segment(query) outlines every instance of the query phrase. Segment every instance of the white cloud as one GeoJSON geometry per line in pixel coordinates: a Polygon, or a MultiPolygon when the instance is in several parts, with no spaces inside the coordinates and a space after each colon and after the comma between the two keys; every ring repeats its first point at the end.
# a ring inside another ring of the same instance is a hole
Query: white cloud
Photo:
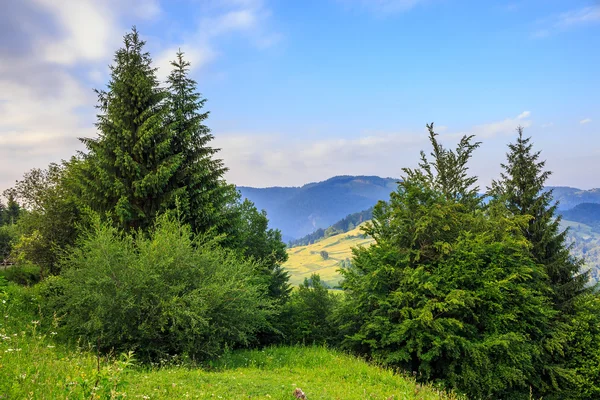
{"type": "Polygon", "coordinates": [[[259,49],[263,49],[273,46],[281,41],[282,35],[269,29],[268,23],[271,13],[261,0],[226,0],[217,4],[208,3],[201,9],[203,17],[199,21],[194,32],[188,32],[183,36],[187,38],[160,51],[159,55],[155,58],[156,64],[159,69],[159,78],[164,79],[171,69],[170,63],[174,58],[178,48],[185,52],[186,58],[191,64],[190,68],[196,70],[217,59],[220,53],[217,49],[219,38],[229,35],[237,34],[259,49]]]}
{"type": "Polygon", "coordinates": [[[582,125],[587,124],[593,121],[591,120],[593,119],[587,118],[584,119],[579,122],[582,125]]]}
{"type": "Polygon", "coordinates": [[[123,4],[115,0],[29,0],[47,13],[52,19],[59,32],[59,37],[38,33],[36,40],[40,53],[45,61],[69,66],[82,62],[97,62],[106,60],[112,53],[120,40],[122,30],[119,23],[120,16],[130,14],[143,19],[155,18],[161,12],[157,0],[137,0],[123,4]]]}
{"type": "MultiPolygon", "coordinates": [[[[222,149],[219,155],[230,169],[227,178],[238,185],[263,186],[279,186],[301,185],[309,181],[325,179],[335,175],[348,174],[354,175],[367,174],[399,177],[402,173],[401,168],[417,166],[420,149],[428,150],[429,146],[426,131],[400,132],[365,131],[355,137],[336,137],[325,139],[312,140],[307,138],[289,140],[299,135],[281,134],[260,134],[248,132],[215,132],[215,146],[222,149]]],[[[472,127],[464,132],[449,132],[448,128],[442,125],[434,127],[444,145],[451,147],[465,134],[476,134],[476,140],[487,139],[500,135],[514,135],[517,126],[529,127],[531,124],[529,111],[524,111],[515,117],[472,127]]],[[[473,163],[477,170],[482,172],[483,186],[497,173],[504,151],[503,145],[496,156],[498,162],[491,168],[489,155],[477,153],[473,163]]]]}
{"type": "Polygon", "coordinates": [[[509,134],[514,133],[515,129],[519,126],[526,128],[531,126],[532,122],[528,119],[531,113],[529,111],[525,111],[514,118],[508,118],[500,121],[479,125],[472,128],[471,132],[480,138],[490,138],[500,134],[509,134]]]}

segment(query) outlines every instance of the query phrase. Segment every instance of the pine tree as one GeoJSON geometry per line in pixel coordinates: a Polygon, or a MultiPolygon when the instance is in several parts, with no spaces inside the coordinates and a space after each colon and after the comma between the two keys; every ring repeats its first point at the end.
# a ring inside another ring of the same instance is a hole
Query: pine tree
{"type": "Polygon", "coordinates": [[[227,170],[222,161],[213,157],[219,150],[209,146],[209,142],[214,138],[209,129],[204,123],[209,113],[202,110],[207,100],[198,93],[196,83],[188,76],[190,63],[184,59],[184,55],[180,50],[176,55],[176,60],[171,63],[173,69],[167,80],[168,85],[169,125],[172,135],[171,148],[173,152],[181,156],[181,164],[172,178],[173,186],[179,185],[178,192],[178,208],[186,222],[190,224],[195,232],[204,232],[211,228],[221,233],[231,233],[237,212],[232,206],[239,198],[234,186],[226,183],[223,177],[227,170]]]}
{"type": "Polygon", "coordinates": [[[124,47],[116,52],[107,91],[97,91],[100,112],[97,123],[99,137],[94,139],[87,138],[82,140],[89,150],[81,179],[83,200],[94,209],[110,216],[119,227],[128,230],[149,227],[157,213],[174,206],[178,192],[168,186],[182,162],[182,156],[172,151],[172,138],[165,122],[167,118],[166,91],[160,88],[149,53],[144,51],[145,43],[135,28],[124,36],[124,47]]]}
{"type": "Polygon", "coordinates": [[[531,138],[523,137],[523,127],[517,127],[518,136],[516,142],[509,145],[506,164],[501,164],[504,171],[501,175],[501,180],[493,182],[488,194],[497,200],[504,202],[506,206],[514,215],[529,216],[530,220],[523,230],[524,235],[532,245],[531,252],[534,259],[539,263],[545,266],[553,292],[553,300],[556,308],[563,311],[572,308],[574,299],[581,294],[587,291],[586,286],[588,279],[587,273],[581,273],[582,261],[573,257],[570,253],[570,248],[566,241],[567,231],[560,228],[561,216],[556,214],[558,203],[553,201],[553,195],[552,190],[546,190],[544,186],[552,172],[545,170],[545,161],[540,161],[540,152],[534,152],[531,138]]]}

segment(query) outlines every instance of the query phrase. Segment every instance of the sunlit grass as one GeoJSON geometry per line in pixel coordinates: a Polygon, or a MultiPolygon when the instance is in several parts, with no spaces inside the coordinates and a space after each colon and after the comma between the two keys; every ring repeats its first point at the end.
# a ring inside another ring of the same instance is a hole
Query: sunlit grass
{"type": "Polygon", "coordinates": [[[32,298],[33,289],[11,287],[8,292],[0,295],[0,309],[3,318],[0,327],[0,399],[96,399],[119,398],[148,399],[294,399],[292,392],[297,387],[301,388],[309,399],[456,399],[431,387],[417,384],[410,378],[370,364],[360,359],[324,347],[277,347],[260,350],[245,350],[229,352],[217,360],[192,369],[190,363],[172,361],[167,367],[137,366],[131,354],[118,357],[98,357],[90,347],[73,345],[65,346],[56,342],[52,323],[42,324],[35,316],[35,302],[32,298]]]}

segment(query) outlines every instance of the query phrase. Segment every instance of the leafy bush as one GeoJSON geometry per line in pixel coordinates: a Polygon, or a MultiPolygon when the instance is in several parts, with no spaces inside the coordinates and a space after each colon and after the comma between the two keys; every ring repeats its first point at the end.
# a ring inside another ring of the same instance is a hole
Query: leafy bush
{"type": "Polygon", "coordinates": [[[40,267],[34,265],[28,264],[21,265],[16,265],[5,268],[7,269],[0,270],[0,276],[3,276],[7,281],[16,283],[20,285],[29,286],[36,284],[40,281],[40,267]]]}
{"type": "Polygon", "coordinates": [[[322,282],[318,274],[313,274],[310,279],[305,278],[304,283],[300,285],[298,290],[293,293],[284,310],[286,325],[283,329],[286,337],[286,341],[293,344],[299,343],[303,343],[307,344],[311,343],[319,344],[330,343],[336,334],[336,329],[331,317],[338,302],[337,296],[329,292],[327,286],[322,282]]]}
{"type": "Polygon", "coordinates": [[[12,249],[17,238],[16,225],[5,225],[0,227],[0,262],[6,259],[10,256],[12,249]]]}
{"type": "Polygon", "coordinates": [[[255,332],[264,329],[270,310],[270,303],[265,298],[265,289],[256,283],[255,264],[211,242],[192,237],[190,229],[166,217],[161,217],[150,235],[123,235],[108,225],[95,221],[93,231],[84,235],[79,245],[63,263],[63,274],[46,284],[42,293],[62,321],[61,333],[68,338],[80,338],[94,345],[98,345],[102,351],[134,351],[141,360],[157,360],[176,354],[186,354],[196,360],[216,356],[227,346],[245,345],[253,340],[255,332]]]}

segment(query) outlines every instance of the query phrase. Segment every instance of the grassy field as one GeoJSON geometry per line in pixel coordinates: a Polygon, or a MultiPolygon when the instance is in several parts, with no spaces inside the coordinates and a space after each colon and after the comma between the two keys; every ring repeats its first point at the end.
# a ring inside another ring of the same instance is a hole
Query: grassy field
{"type": "Polygon", "coordinates": [[[412,379],[369,364],[357,358],[322,347],[277,347],[260,350],[231,351],[219,359],[200,368],[175,361],[162,368],[137,365],[133,354],[113,358],[97,357],[91,348],[67,347],[55,342],[53,327],[47,327],[35,317],[35,301],[28,297],[30,289],[17,289],[13,287],[0,296],[0,310],[2,317],[0,328],[0,399],[250,399],[294,399],[293,390],[299,386],[310,400],[358,399],[453,399],[457,397],[442,393],[431,387],[418,385],[412,379]]]}
{"type": "Polygon", "coordinates": [[[298,285],[301,283],[313,273],[318,273],[323,281],[333,287],[338,284],[340,277],[338,270],[340,269],[342,261],[351,260],[352,256],[351,248],[359,245],[366,246],[373,242],[373,239],[364,237],[359,226],[353,230],[324,239],[311,245],[295,247],[288,249],[288,260],[283,266],[290,272],[291,278],[290,280],[293,285],[298,285]],[[327,251],[329,258],[325,260],[321,255],[321,251],[327,251]]]}

